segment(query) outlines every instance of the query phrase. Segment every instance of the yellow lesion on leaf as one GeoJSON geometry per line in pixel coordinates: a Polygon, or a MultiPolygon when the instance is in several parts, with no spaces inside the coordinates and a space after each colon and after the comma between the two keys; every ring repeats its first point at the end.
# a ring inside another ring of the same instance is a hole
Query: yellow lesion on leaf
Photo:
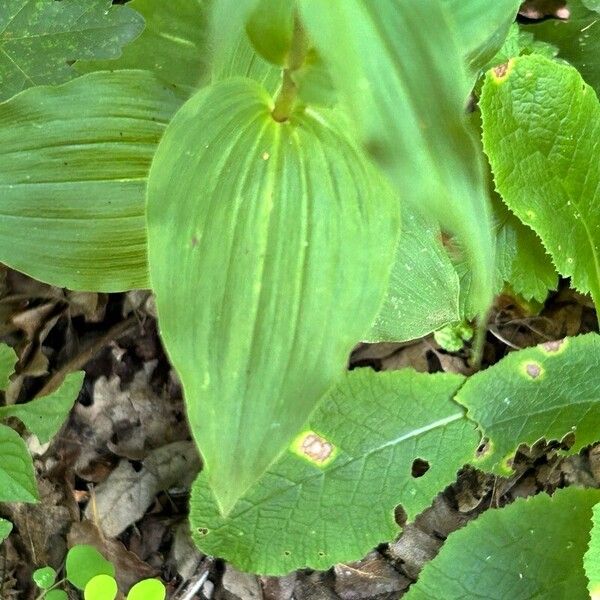
{"type": "Polygon", "coordinates": [[[315,432],[310,430],[306,430],[299,434],[292,443],[291,448],[292,452],[316,466],[323,468],[333,461],[337,453],[337,449],[334,444],[315,432]]]}
{"type": "Polygon", "coordinates": [[[493,78],[496,82],[501,82],[505,80],[509,75],[513,68],[514,64],[514,59],[510,59],[505,63],[501,64],[491,69],[491,74],[493,78]]]}

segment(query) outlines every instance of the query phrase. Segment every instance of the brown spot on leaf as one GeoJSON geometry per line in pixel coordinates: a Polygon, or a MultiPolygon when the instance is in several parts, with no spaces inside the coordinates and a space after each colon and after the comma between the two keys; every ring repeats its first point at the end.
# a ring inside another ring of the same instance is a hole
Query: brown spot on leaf
{"type": "Polygon", "coordinates": [[[541,368],[539,364],[535,363],[528,363],[526,366],[526,371],[528,375],[532,378],[536,378],[540,375],[541,371],[541,368]]]}
{"type": "Polygon", "coordinates": [[[546,342],[542,344],[543,349],[548,352],[556,352],[560,349],[563,344],[565,340],[561,339],[562,340],[555,340],[546,342]]]}
{"type": "Polygon", "coordinates": [[[192,247],[197,247],[199,242],[198,238],[194,235],[191,240],[191,243],[192,247]]]}
{"type": "Polygon", "coordinates": [[[313,433],[306,434],[306,436],[301,445],[301,451],[310,459],[318,463],[323,463],[330,457],[333,451],[333,445],[323,438],[313,433]]]}
{"type": "Polygon", "coordinates": [[[505,76],[508,70],[509,63],[505,63],[498,66],[493,69],[494,74],[499,78],[501,78],[505,76]]]}

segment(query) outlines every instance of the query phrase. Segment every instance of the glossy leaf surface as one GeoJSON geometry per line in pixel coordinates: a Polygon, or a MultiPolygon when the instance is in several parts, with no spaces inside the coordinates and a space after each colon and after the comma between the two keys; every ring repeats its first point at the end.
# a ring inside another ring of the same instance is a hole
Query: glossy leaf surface
{"type": "Polygon", "coordinates": [[[394,264],[386,297],[373,326],[365,341],[405,341],[419,338],[446,325],[460,320],[459,303],[459,280],[455,269],[441,241],[441,233],[437,225],[414,210],[408,209],[403,211],[401,235],[397,246],[394,264]]]}
{"type": "Polygon", "coordinates": [[[436,558],[426,564],[417,581],[405,596],[406,600],[429,600],[436,598],[455,600],[470,598],[529,600],[533,598],[543,598],[547,600],[588,600],[582,558],[586,547],[593,505],[600,500],[600,490],[572,488],[557,490],[552,498],[543,493],[526,499],[519,499],[505,508],[487,511],[464,528],[451,534],[436,558]]]}
{"type": "Polygon", "coordinates": [[[583,292],[591,292],[597,307],[600,303],[600,148],[597,142],[600,137],[600,104],[593,90],[584,83],[576,70],[543,57],[532,55],[511,60],[501,71],[489,73],[482,92],[483,142],[492,167],[497,188],[506,204],[519,218],[539,235],[561,274],[571,277],[574,287],[583,292]]]}
{"type": "Polygon", "coordinates": [[[359,151],[336,124],[335,115],[326,112],[297,114],[283,124],[271,119],[272,99],[254,82],[238,79],[218,84],[198,93],[178,113],[162,139],[150,173],[148,199],[149,255],[152,286],[155,291],[163,341],[183,382],[192,431],[203,456],[210,481],[225,515],[297,432],[318,400],[345,368],[348,352],[366,333],[383,299],[398,232],[398,203],[359,151]],[[351,247],[361,248],[360,253],[349,253],[351,247]]]}
{"type": "Polygon", "coordinates": [[[131,8],[112,4],[110,0],[4,0],[0,12],[0,100],[4,100],[28,87],[62,83],[74,77],[76,73],[72,67],[72,62],[79,59],[119,57],[122,46],[136,37],[144,27],[144,20],[131,8]]]}
{"type": "Polygon", "coordinates": [[[208,39],[208,26],[209,0],[134,0],[126,5],[137,11],[145,19],[145,28],[140,36],[124,48],[122,56],[117,59],[101,61],[81,61],[74,64],[79,73],[103,70],[141,69],[152,71],[165,82],[179,86],[191,92],[208,76],[209,64],[208,39]]]}
{"type": "Polygon", "coordinates": [[[481,468],[504,474],[510,471],[508,463],[521,443],[531,445],[540,440],[560,440],[572,432],[576,438],[570,452],[575,452],[598,439],[600,406],[600,336],[595,333],[548,343],[511,353],[493,366],[471,377],[456,396],[456,400],[468,409],[468,416],[478,423],[484,437],[489,438],[489,450],[473,464],[481,468]]]}
{"type": "Polygon", "coordinates": [[[0,261],[39,280],[70,289],[101,291],[114,291],[148,287],[144,199],[147,175],[152,157],[167,123],[180,104],[173,92],[151,74],[139,71],[122,71],[113,73],[93,73],[56,88],[44,87],[27,90],[0,106],[0,261]]]}
{"type": "Polygon", "coordinates": [[[38,498],[34,469],[26,444],[16,432],[7,426],[0,424],[0,502],[36,502],[38,498]]]}
{"type": "Polygon", "coordinates": [[[204,474],[194,484],[191,505],[191,521],[194,538],[204,552],[225,558],[241,569],[259,573],[282,574],[301,567],[324,569],[337,562],[359,559],[378,543],[391,539],[398,531],[393,509],[400,503],[410,519],[430,504],[438,491],[454,479],[456,472],[468,459],[477,442],[476,432],[452,397],[463,380],[460,376],[447,374],[427,375],[408,370],[381,373],[360,369],[348,373],[321,401],[303,431],[257,483],[238,502],[227,518],[222,517],[204,474]],[[428,469],[420,478],[411,474],[416,458],[426,462],[428,469]]]}
{"type": "Polygon", "coordinates": [[[80,371],[68,375],[59,389],[47,396],[32,400],[23,404],[7,406],[0,406],[0,419],[8,417],[15,417],[22,421],[30,432],[36,435],[42,444],[47,443],[58,431],[64,423],[80,391],[83,381],[84,373],[80,371]]]}
{"type": "Polygon", "coordinates": [[[392,0],[302,0],[298,3],[309,34],[327,64],[367,150],[389,176],[401,198],[440,221],[442,228],[457,235],[464,245],[474,276],[471,288],[476,312],[482,316],[486,313],[492,297],[493,271],[493,244],[489,209],[481,162],[465,122],[464,111],[470,87],[462,56],[446,12],[439,0],[426,0],[411,3],[392,0]],[[435,27],[423,28],[425,22],[435,23],[435,27]]]}

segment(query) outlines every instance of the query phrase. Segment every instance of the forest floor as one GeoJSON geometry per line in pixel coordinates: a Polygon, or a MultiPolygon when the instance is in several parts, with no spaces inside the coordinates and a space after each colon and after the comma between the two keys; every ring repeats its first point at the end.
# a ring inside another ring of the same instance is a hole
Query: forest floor
{"type": "MultiPolygon", "coordinates": [[[[193,546],[186,523],[189,486],[201,465],[186,424],[180,384],[166,357],[158,336],[153,299],[147,292],[108,295],[70,292],[40,284],[8,269],[0,272],[0,337],[15,347],[21,360],[8,392],[14,400],[30,398],[42,389],[55,387],[68,371],[85,369],[85,383],[67,424],[49,445],[42,447],[31,437],[28,443],[35,460],[41,499],[39,504],[7,504],[0,506],[0,515],[15,523],[14,531],[0,549],[0,599],[33,600],[37,594],[30,580],[33,569],[46,565],[61,567],[67,548],[80,542],[95,545],[116,564],[117,577],[124,588],[145,577],[159,576],[166,582],[170,599],[187,600],[198,598],[221,600],[396,600],[414,581],[423,565],[436,554],[447,536],[484,511],[505,505],[517,498],[572,485],[600,486],[600,446],[563,459],[553,447],[523,448],[516,459],[514,476],[503,480],[471,469],[462,470],[455,480],[415,522],[405,526],[399,538],[380,545],[360,562],[335,566],[327,572],[300,571],[279,579],[242,574],[220,561],[204,557],[193,546]],[[197,593],[193,590],[207,573],[208,577],[197,593]]],[[[598,329],[590,300],[563,287],[549,298],[540,315],[529,316],[509,297],[498,298],[491,318],[484,358],[484,367],[499,361],[509,351],[598,329]]],[[[406,344],[358,345],[350,359],[349,368],[399,369],[411,367],[419,371],[469,373],[466,350],[454,354],[446,353],[429,337],[406,344]]],[[[398,510],[397,519],[403,525],[402,510],[398,510]]]]}

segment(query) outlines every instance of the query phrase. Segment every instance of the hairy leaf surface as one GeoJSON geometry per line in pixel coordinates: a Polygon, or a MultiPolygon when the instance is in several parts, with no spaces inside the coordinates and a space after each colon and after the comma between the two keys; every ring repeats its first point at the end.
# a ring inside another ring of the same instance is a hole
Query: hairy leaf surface
{"type": "Polygon", "coordinates": [[[600,306],[600,166],[600,104],[593,90],[585,84],[575,69],[540,56],[532,55],[510,60],[503,75],[492,71],[488,74],[481,98],[484,149],[489,156],[497,188],[508,207],[527,225],[537,233],[550,253],[559,273],[572,278],[573,286],[583,292],[591,292],[595,305],[600,306]]]}
{"type": "Polygon", "coordinates": [[[448,374],[426,375],[409,370],[381,373],[360,369],[348,373],[321,401],[302,432],[256,484],[240,499],[228,517],[222,517],[204,473],[195,483],[191,503],[191,520],[194,538],[204,552],[226,558],[241,569],[259,573],[282,574],[301,567],[324,569],[337,562],[358,559],[379,543],[391,539],[398,531],[393,509],[400,503],[410,519],[430,504],[438,491],[454,479],[456,472],[467,460],[477,442],[474,429],[452,397],[463,380],[460,376],[448,374]],[[427,462],[429,468],[420,478],[411,475],[415,459],[427,462]]]}
{"type": "Polygon", "coordinates": [[[354,119],[365,148],[391,178],[401,198],[438,219],[443,228],[461,237],[474,273],[472,291],[477,314],[484,316],[492,298],[493,270],[493,246],[489,207],[481,162],[474,142],[466,126],[464,111],[470,87],[462,56],[444,7],[439,0],[425,0],[415,3],[392,0],[300,0],[301,12],[309,33],[330,69],[331,74],[354,119]],[[433,28],[423,28],[425,22],[435,23],[433,28]]]}
{"type": "Polygon", "coordinates": [[[39,85],[63,83],[77,74],[72,67],[72,62],[79,59],[110,58],[120,56],[122,46],[136,37],[144,27],[143,18],[130,8],[112,4],[111,0],[3,0],[0,12],[0,100],[4,100],[26,88],[39,85]]]}
{"type": "Polygon", "coordinates": [[[113,73],[94,73],[55,88],[44,87],[27,90],[0,106],[0,261],[41,281],[77,290],[117,291],[148,286],[144,205],[146,179],[152,157],[167,123],[182,102],[152,74],[140,71],[122,71],[113,73]]]}
{"type": "Polygon", "coordinates": [[[38,498],[36,481],[32,461],[26,444],[14,430],[0,423],[0,502],[36,502],[38,498]]]}
{"type": "Polygon", "coordinates": [[[386,289],[398,230],[398,203],[380,177],[337,125],[332,112],[309,112],[293,115],[290,121],[278,124],[271,116],[272,100],[256,82],[237,79],[217,84],[198,93],[178,112],[161,142],[150,172],[148,198],[149,254],[152,286],[156,293],[162,335],[172,361],[183,382],[192,431],[205,460],[208,477],[225,515],[289,442],[323,394],[344,369],[349,351],[365,334],[374,319],[386,289]]]}
{"type": "Polygon", "coordinates": [[[32,400],[24,404],[0,407],[0,418],[17,417],[27,428],[30,432],[36,435],[42,444],[47,443],[58,431],[64,423],[77,397],[83,382],[84,373],[80,371],[68,375],[59,389],[47,396],[32,400]]]}
{"type": "Polygon", "coordinates": [[[372,328],[365,341],[405,341],[419,338],[448,324],[456,322],[462,318],[459,309],[459,280],[455,269],[441,241],[441,232],[435,223],[413,210],[403,210],[402,231],[396,250],[395,259],[385,300],[372,328]]]}
{"type": "Polygon", "coordinates": [[[592,522],[589,545],[584,557],[584,568],[588,581],[588,587],[591,600],[598,600],[600,597],[600,499],[593,509],[592,522]]]}
{"type": "Polygon", "coordinates": [[[543,493],[526,499],[519,499],[505,508],[487,511],[464,528],[451,534],[437,557],[427,564],[406,596],[406,600],[485,598],[489,600],[530,600],[537,597],[546,600],[588,600],[582,558],[586,547],[593,505],[600,500],[600,490],[573,488],[559,490],[551,497],[543,493]]]}
{"type": "Polygon", "coordinates": [[[77,62],[75,66],[79,72],[87,72],[103,70],[142,69],[151,71],[168,83],[180,86],[190,92],[206,79],[209,67],[208,36],[208,24],[209,0],[134,0],[127,5],[142,15],[145,21],[145,29],[136,40],[124,48],[122,56],[115,60],[77,62]]]}
{"type": "Polygon", "coordinates": [[[596,93],[600,94],[600,62],[597,58],[600,54],[600,4],[594,0],[569,0],[567,6],[570,16],[567,20],[557,19],[548,19],[536,24],[522,26],[525,30],[534,34],[537,39],[553,44],[559,48],[559,57],[564,58],[577,68],[587,83],[595,89],[596,93]]]}
{"type": "Polygon", "coordinates": [[[489,450],[474,463],[479,467],[503,474],[509,473],[508,463],[521,443],[531,445],[540,440],[560,440],[570,433],[574,433],[575,441],[569,452],[575,452],[598,439],[600,419],[600,336],[594,333],[544,344],[512,353],[493,366],[471,377],[456,396],[456,400],[468,409],[468,416],[480,425],[483,435],[489,439],[489,450]]]}

